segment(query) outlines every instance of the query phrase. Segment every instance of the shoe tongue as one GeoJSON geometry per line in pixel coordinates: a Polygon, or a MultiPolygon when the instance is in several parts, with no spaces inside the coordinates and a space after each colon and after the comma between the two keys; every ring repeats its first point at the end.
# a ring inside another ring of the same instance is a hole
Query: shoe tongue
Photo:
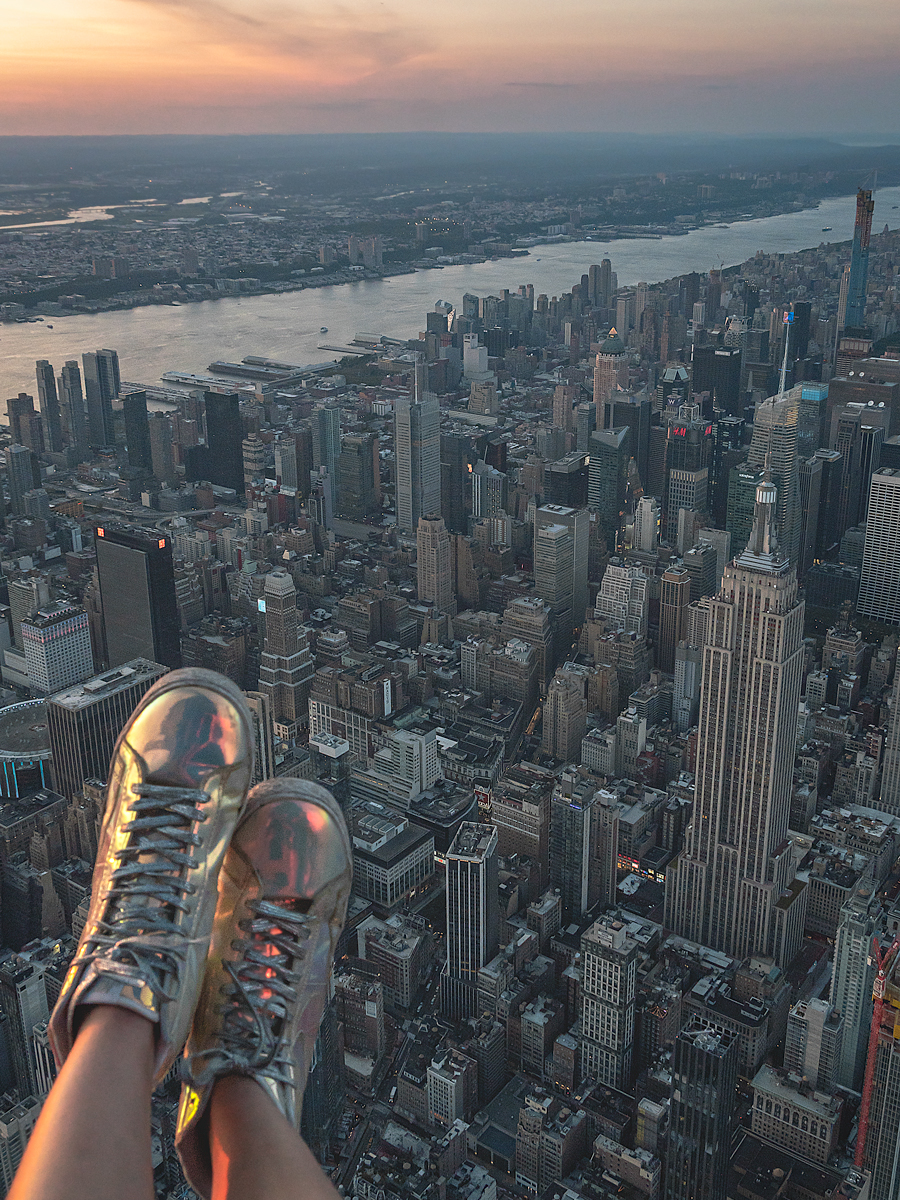
{"type": "MultiPolygon", "coordinates": [[[[152,771],[147,775],[146,782],[160,786],[195,789],[201,786],[201,778],[196,771],[189,771],[181,762],[167,763],[162,769],[152,771]]],[[[164,806],[161,800],[160,807],[164,806]]]]}

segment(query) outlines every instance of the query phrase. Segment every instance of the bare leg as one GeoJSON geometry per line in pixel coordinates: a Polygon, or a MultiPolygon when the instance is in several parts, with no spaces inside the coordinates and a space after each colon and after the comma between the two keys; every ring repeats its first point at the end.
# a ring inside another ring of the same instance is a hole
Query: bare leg
{"type": "Polygon", "coordinates": [[[300,1196],[305,1200],[338,1200],[338,1194],[307,1146],[265,1092],[253,1079],[228,1075],[217,1082],[211,1096],[209,1114],[213,1181],[212,1200],[291,1200],[300,1196]]]}
{"type": "Polygon", "coordinates": [[[135,1013],[113,1006],[95,1006],[88,1011],[70,1053],[45,1102],[8,1195],[8,1200],[154,1200],[150,1129],[155,1033],[153,1024],[135,1013]]]}

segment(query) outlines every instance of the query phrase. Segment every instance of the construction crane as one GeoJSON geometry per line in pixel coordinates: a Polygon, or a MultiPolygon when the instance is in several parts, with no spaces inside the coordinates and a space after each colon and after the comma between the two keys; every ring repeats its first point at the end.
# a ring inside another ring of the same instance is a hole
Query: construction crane
{"type": "Polygon", "coordinates": [[[873,941],[874,956],[878,969],[873,986],[873,1013],[870,1031],[855,1155],[855,1167],[863,1168],[874,1080],[878,1038],[882,1019],[887,972],[895,954],[900,946],[900,933],[898,933],[887,952],[883,956],[877,936],[873,941]]]}

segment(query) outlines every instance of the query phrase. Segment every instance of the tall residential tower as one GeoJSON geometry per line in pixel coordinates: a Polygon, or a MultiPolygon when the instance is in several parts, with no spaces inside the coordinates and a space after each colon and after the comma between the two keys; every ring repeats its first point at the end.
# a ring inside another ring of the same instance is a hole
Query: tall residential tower
{"type": "Polygon", "coordinates": [[[420,517],[441,512],[441,478],[440,413],[437,395],[425,391],[420,399],[402,398],[396,402],[395,416],[396,486],[397,522],[400,530],[408,534],[416,534],[420,517]]]}
{"type": "Polygon", "coordinates": [[[865,318],[868,266],[869,246],[874,205],[872,190],[859,189],[857,193],[856,216],[849,276],[844,327],[857,329],[865,327],[865,318]]]}

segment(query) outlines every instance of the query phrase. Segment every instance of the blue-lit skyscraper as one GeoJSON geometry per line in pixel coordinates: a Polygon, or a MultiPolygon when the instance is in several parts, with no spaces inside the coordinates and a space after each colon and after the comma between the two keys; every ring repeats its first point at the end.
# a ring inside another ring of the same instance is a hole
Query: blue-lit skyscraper
{"type": "Polygon", "coordinates": [[[865,316],[869,247],[874,204],[872,190],[859,189],[857,193],[857,203],[844,328],[859,328],[865,326],[865,316]]]}

